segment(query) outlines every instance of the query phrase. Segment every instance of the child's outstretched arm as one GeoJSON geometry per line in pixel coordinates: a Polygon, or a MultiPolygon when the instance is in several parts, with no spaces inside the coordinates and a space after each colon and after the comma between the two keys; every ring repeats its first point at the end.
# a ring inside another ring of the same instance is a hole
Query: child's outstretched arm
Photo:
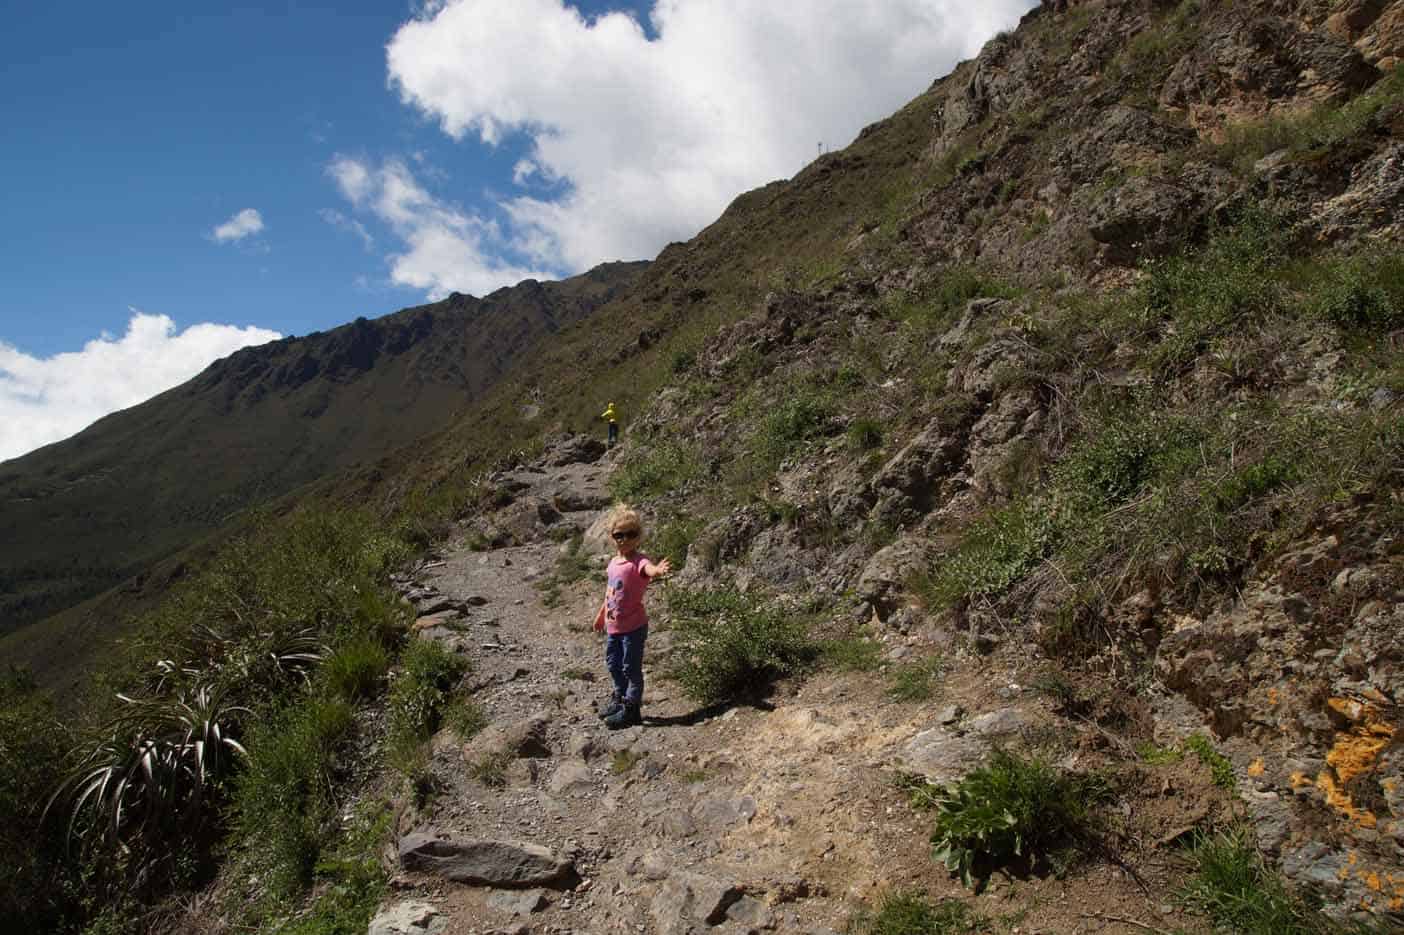
{"type": "Polygon", "coordinates": [[[657,563],[645,560],[642,566],[643,573],[651,579],[667,575],[671,570],[670,560],[665,557],[657,563]]]}

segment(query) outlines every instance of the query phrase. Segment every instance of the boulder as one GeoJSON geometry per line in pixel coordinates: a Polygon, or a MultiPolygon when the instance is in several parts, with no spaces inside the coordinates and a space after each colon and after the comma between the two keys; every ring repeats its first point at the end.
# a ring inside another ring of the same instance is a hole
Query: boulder
{"type": "Polygon", "coordinates": [[[549,442],[542,456],[542,461],[546,466],[559,467],[571,464],[596,462],[607,452],[607,446],[603,440],[586,435],[567,435],[549,442]]]}
{"type": "Polygon", "coordinates": [[[487,907],[514,915],[526,916],[547,908],[548,902],[544,889],[534,888],[523,891],[501,891],[492,893],[486,900],[487,907]]]}
{"type": "Polygon", "coordinates": [[[717,925],[727,920],[727,910],[743,897],[743,892],[736,884],[712,877],[690,872],[678,872],[669,877],[660,888],[651,905],[651,911],[660,935],[680,935],[690,931],[694,923],[717,925]]]}
{"type": "Polygon", "coordinates": [[[917,733],[899,755],[899,765],[903,768],[919,774],[931,783],[945,784],[955,782],[980,765],[987,752],[987,745],[977,737],[959,735],[944,727],[938,727],[917,733]]]}
{"type": "Polygon", "coordinates": [[[549,758],[552,753],[547,740],[548,718],[540,713],[509,725],[492,725],[482,731],[463,747],[464,760],[475,762],[487,756],[504,754],[514,758],[549,758]]]}
{"type": "Polygon", "coordinates": [[[573,863],[538,845],[496,840],[444,840],[427,833],[415,833],[402,838],[399,844],[399,861],[404,870],[432,874],[454,882],[506,888],[547,886],[555,888],[569,888],[579,881],[573,863]]]}
{"type": "Polygon", "coordinates": [[[448,927],[448,920],[431,904],[420,901],[405,901],[381,910],[370,923],[367,935],[438,935],[448,927]]]}

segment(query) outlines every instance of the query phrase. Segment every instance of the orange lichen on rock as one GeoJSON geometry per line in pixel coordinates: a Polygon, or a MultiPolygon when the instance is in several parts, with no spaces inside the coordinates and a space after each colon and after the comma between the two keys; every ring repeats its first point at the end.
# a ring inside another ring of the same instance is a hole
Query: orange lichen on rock
{"type": "Polygon", "coordinates": [[[1265,767],[1263,759],[1261,757],[1254,760],[1247,768],[1247,774],[1251,777],[1261,777],[1265,771],[1265,767]]]}
{"type": "Polygon", "coordinates": [[[1315,784],[1324,794],[1328,804],[1363,828],[1374,829],[1379,821],[1369,810],[1356,807],[1344,787],[1357,777],[1373,770],[1381,753],[1388,745],[1394,733],[1394,727],[1380,719],[1376,709],[1350,699],[1332,698],[1327,702],[1331,708],[1355,724],[1350,730],[1337,733],[1335,743],[1325,759],[1330,768],[1318,776],[1315,784]]]}
{"type": "Polygon", "coordinates": [[[1280,700],[1280,695],[1278,689],[1275,687],[1269,687],[1267,690],[1267,698],[1269,705],[1274,707],[1277,706],[1280,700]]]}

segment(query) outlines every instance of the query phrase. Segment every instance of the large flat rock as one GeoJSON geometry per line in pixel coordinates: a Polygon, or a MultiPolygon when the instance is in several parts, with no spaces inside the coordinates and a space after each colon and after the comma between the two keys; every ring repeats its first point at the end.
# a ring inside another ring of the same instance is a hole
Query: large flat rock
{"type": "Polygon", "coordinates": [[[496,840],[443,840],[426,833],[415,833],[402,838],[398,847],[401,867],[409,871],[430,873],[454,882],[506,888],[546,886],[557,888],[569,888],[579,881],[573,863],[538,845],[496,840]]]}

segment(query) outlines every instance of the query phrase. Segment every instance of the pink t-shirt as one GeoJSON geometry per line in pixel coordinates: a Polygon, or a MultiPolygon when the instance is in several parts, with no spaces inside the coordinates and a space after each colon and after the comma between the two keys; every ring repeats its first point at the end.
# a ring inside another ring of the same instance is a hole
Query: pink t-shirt
{"type": "Polygon", "coordinates": [[[611,634],[628,633],[647,625],[648,621],[643,603],[643,595],[651,579],[643,571],[643,564],[649,559],[642,553],[637,551],[628,557],[616,556],[610,562],[607,571],[608,580],[605,604],[606,631],[611,634]]]}

